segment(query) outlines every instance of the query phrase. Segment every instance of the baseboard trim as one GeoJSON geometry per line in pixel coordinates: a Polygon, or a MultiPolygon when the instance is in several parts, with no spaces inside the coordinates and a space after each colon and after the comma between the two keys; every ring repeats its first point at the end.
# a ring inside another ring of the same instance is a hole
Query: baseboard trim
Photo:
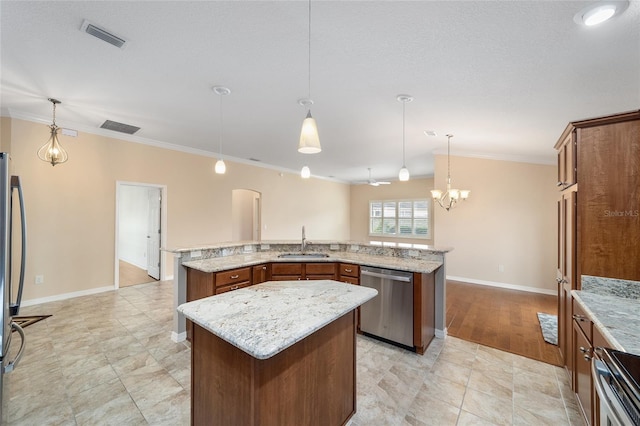
{"type": "Polygon", "coordinates": [[[185,330],[185,332],[177,333],[174,331],[172,331],[171,336],[171,340],[176,343],[178,343],[186,340],[186,336],[187,334],[185,330]]]}
{"type": "Polygon", "coordinates": [[[513,284],[488,281],[462,277],[452,276],[447,276],[446,279],[449,280],[482,285],[502,288],[523,291],[534,293],[550,295],[558,296],[556,290],[545,289],[533,287],[517,285],[513,284]]]}
{"type": "Polygon", "coordinates": [[[96,294],[105,292],[110,291],[114,291],[114,286],[113,285],[109,286],[101,287],[91,289],[74,292],[60,294],[41,298],[26,300],[21,303],[21,306],[30,306],[45,303],[69,299],[84,296],[96,294]]]}

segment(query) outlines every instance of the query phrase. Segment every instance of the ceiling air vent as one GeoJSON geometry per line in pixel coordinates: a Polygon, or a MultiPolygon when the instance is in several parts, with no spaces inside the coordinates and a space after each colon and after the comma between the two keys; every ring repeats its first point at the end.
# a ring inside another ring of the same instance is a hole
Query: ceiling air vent
{"type": "Polygon", "coordinates": [[[86,20],[84,20],[81,27],[81,31],[85,32],[106,42],[112,45],[122,49],[128,41],[120,37],[115,35],[104,29],[97,26],[86,20]]]}
{"type": "Polygon", "coordinates": [[[100,127],[104,129],[115,131],[131,135],[137,132],[140,128],[138,127],[113,121],[107,119],[100,127]]]}

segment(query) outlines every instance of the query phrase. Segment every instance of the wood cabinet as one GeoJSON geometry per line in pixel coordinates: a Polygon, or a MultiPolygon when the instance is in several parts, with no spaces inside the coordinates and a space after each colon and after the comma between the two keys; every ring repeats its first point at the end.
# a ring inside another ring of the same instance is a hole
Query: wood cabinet
{"type": "Polygon", "coordinates": [[[271,263],[271,279],[275,281],[290,280],[298,280],[302,279],[303,275],[303,263],[271,263]]]}
{"type": "Polygon", "coordinates": [[[435,336],[435,271],[430,273],[413,273],[413,282],[414,310],[413,314],[414,320],[414,346],[417,353],[421,355],[425,352],[429,344],[435,336]]]}
{"type": "Polygon", "coordinates": [[[351,284],[358,285],[360,284],[360,270],[359,265],[352,264],[340,263],[338,266],[339,281],[351,284]]]}
{"type": "Polygon", "coordinates": [[[225,271],[215,273],[215,288],[216,286],[215,294],[218,294],[242,288],[251,285],[251,267],[246,267],[225,271]]]}
{"type": "Polygon", "coordinates": [[[259,284],[268,281],[270,275],[269,271],[270,269],[268,264],[257,265],[253,266],[252,271],[252,285],[259,284]]]}
{"type": "Polygon", "coordinates": [[[566,368],[573,379],[574,391],[581,385],[580,378],[576,383],[576,377],[583,377],[584,357],[579,351],[583,337],[590,341],[591,337],[572,318],[571,290],[581,289],[582,275],[633,280],[640,280],[640,213],[640,119],[640,110],[597,118],[571,122],[562,134],[555,146],[558,156],[558,186],[561,191],[558,203],[558,259],[557,263],[559,346],[566,368]]]}
{"type": "Polygon", "coordinates": [[[587,314],[578,303],[574,301],[573,306],[574,311],[572,324],[573,332],[573,343],[574,347],[572,353],[574,369],[572,384],[576,397],[585,420],[589,424],[598,425],[599,413],[598,406],[599,402],[595,389],[591,372],[591,365],[594,349],[598,347],[612,347],[603,334],[587,314]]]}
{"type": "Polygon", "coordinates": [[[576,152],[577,148],[576,139],[576,133],[574,128],[568,128],[565,131],[556,145],[557,155],[558,159],[557,163],[558,169],[557,171],[558,175],[557,185],[560,190],[563,190],[573,185],[577,182],[577,169],[576,152]]]}
{"type": "Polygon", "coordinates": [[[335,280],[337,277],[337,270],[336,263],[319,262],[317,263],[271,263],[271,279],[275,281],[282,280],[335,280]]]}
{"type": "Polygon", "coordinates": [[[577,194],[576,187],[574,186],[561,193],[557,204],[558,224],[558,236],[557,271],[556,278],[558,286],[558,346],[569,374],[573,374],[573,357],[569,354],[573,352],[572,342],[572,305],[571,290],[576,288],[576,264],[574,255],[576,244],[576,212],[577,194]]]}
{"type": "MultiPolygon", "coordinates": [[[[186,301],[188,302],[215,295],[214,274],[202,272],[188,267],[187,272],[186,301]]],[[[186,324],[187,340],[191,340],[193,326],[191,321],[187,319],[186,324]]]]}

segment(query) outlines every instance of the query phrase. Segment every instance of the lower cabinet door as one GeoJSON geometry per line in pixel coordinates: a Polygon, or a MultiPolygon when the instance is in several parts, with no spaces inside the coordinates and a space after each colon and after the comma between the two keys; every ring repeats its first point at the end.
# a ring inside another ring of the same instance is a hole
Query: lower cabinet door
{"type": "Polygon", "coordinates": [[[586,421],[588,425],[591,424],[592,402],[592,387],[591,365],[592,349],[591,344],[577,323],[573,320],[573,334],[575,347],[573,351],[574,357],[574,390],[586,421]]]}

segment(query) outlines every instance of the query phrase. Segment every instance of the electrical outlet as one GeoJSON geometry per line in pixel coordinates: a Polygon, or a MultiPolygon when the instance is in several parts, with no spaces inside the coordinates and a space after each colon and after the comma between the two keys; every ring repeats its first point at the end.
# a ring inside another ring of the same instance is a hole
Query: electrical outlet
{"type": "Polygon", "coordinates": [[[243,252],[245,253],[249,253],[253,251],[253,246],[251,245],[244,245],[243,248],[243,252]]]}
{"type": "Polygon", "coordinates": [[[339,245],[337,244],[330,244],[330,250],[339,250],[339,245]]]}
{"type": "Polygon", "coordinates": [[[268,250],[270,249],[270,245],[268,244],[261,244],[260,247],[261,250],[268,250]]]}
{"type": "Polygon", "coordinates": [[[190,252],[190,258],[201,257],[202,255],[202,254],[201,250],[194,250],[190,252]]]}
{"type": "Polygon", "coordinates": [[[504,265],[500,264],[499,263],[498,268],[499,272],[502,273],[504,272],[504,265]]]}
{"type": "Polygon", "coordinates": [[[417,250],[409,250],[408,253],[410,257],[418,257],[419,255],[419,251],[417,250]]]}
{"type": "Polygon", "coordinates": [[[36,275],[35,278],[35,284],[43,284],[44,282],[44,276],[42,275],[36,275]]]}

